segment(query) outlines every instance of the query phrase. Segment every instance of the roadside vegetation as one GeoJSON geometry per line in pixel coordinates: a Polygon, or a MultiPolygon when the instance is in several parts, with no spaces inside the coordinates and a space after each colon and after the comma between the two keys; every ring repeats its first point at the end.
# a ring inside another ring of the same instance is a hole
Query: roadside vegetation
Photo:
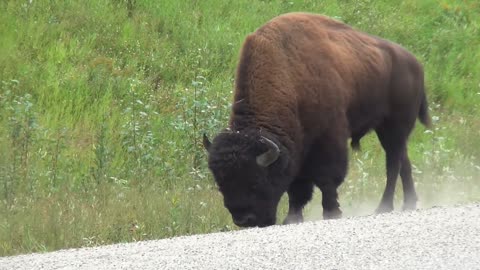
{"type": "MultiPolygon", "coordinates": [[[[239,49],[245,36],[276,15],[291,11],[307,11],[329,15],[367,32],[398,42],[413,52],[425,66],[427,89],[434,126],[430,131],[418,124],[409,144],[415,179],[422,207],[480,201],[480,2],[471,0],[378,1],[368,0],[318,1],[308,0],[232,1],[210,0],[108,0],[66,1],[6,0],[0,2],[0,164],[0,256],[49,251],[66,248],[152,239],[236,229],[206,167],[206,156],[201,143],[201,133],[206,132],[212,136],[227,124],[239,49]]],[[[352,153],[349,174],[341,189],[340,202],[346,215],[371,214],[379,200],[385,185],[384,154],[375,136],[371,134],[362,141],[362,153],[352,153]]],[[[307,219],[320,219],[319,193],[306,209],[307,219]]],[[[284,197],[279,215],[283,218],[286,202],[284,197]]],[[[400,192],[395,205],[400,206],[402,197],[400,192]]]]}

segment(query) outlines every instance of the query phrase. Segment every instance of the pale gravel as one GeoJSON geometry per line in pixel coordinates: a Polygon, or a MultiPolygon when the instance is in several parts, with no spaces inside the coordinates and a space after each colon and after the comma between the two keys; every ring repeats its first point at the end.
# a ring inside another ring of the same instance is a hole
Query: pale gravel
{"type": "Polygon", "coordinates": [[[464,206],[440,207],[410,212],[395,212],[388,214],[346,218],[337,220],[307,222],[299,225],[275,226],[261,229],[257,228],[231,232],[192,236],[81,249],[64,250],[42,254],[34,254],[0,258],[0,269],[386,269],[390,270],[401,269],[469,269],[480,269],[480,204],[472,204],[464,206]]]}

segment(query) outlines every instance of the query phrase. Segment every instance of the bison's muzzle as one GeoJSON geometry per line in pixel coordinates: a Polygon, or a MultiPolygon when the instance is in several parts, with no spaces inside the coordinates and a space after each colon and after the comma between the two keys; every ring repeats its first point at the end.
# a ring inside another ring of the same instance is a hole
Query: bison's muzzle
{"type": "Polygon", "coordinates": [[[233,221],[237,226],[242,227],[250,227],[255,226],[257,218],[256,217],[254,214],[248,213],[250,214],[247,214],[235,217],[236,216],[231,216],[233,217],[233,221]]]}

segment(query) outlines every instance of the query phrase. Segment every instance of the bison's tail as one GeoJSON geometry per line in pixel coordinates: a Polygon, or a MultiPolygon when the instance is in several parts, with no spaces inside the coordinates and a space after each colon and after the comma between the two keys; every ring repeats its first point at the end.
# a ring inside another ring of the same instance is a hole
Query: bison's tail
{"type": "Polygon", "coordinates": [[[420,108],[418,117],[421,123],[427,127],[428,128],[430,128],[432,124],[431,123],[431,118],[429,114],[428,108],[428,104],[425,92],[424,91],[420,107],[420,108]]]}

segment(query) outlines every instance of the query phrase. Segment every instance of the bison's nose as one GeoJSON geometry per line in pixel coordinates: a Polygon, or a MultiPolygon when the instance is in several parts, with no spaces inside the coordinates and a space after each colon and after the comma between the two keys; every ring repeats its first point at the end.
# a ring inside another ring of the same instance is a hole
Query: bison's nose
{"type": "Polygon", "coordinates": [[[236,225],[242,227],[253,226],[253,225],[255,222],[256,218],[254,214],[248,214],[238,217],[234,217],[233,220],[236,225]]]}

